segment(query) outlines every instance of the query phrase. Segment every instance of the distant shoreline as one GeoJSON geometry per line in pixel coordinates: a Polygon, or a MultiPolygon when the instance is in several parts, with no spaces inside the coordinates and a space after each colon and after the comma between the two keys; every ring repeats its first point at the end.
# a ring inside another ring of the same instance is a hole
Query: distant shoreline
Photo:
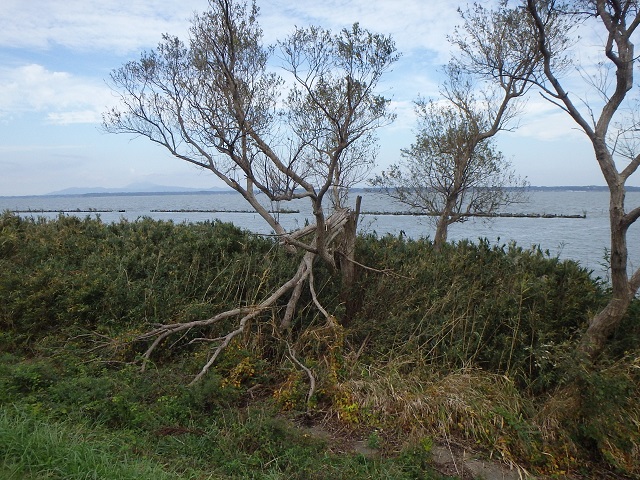
{"type": "MultiPolygon", "coordinates": [[[[470,218],[472,217],[485,218],[552,218],[575,219],[585,219],[587,214],[560,214],[538,213],[495,213],[491,214],[468,214],[462,216],[470,218]]],[[[31,213],[35,214],[40,213],[55,213],[62,214],[85,213],[126,213],[125,209],[81,209],[62,210],[31,209],[21,210],[10,210],[11,213],[22,214],[31,213]]],[[[150,213],[228,213],[249,214],[256,213],[251,210],[228,210],[206,209],[151,209],[150,213]]],[[[362,215],[391,216],[437,216],[437,213],[432,213],[401,211],[400,212],[388,211],[362,211],[362,215]]],[[[300,210],[282,210],[278,211],[270,211],[270,213],[285,214],[299,214],[300,210]]]]}
{"type": "MultiPolygon", "coordinates": [[[[0,195],[0,198],[36,198],[46,197],[50,198],[69,197],[100,197],[123,196],[157,196],[180,195],[205,195],[236,194],[237,192],[229,188],[212,189],[203,190],[177,190],[143,191],[90,191],[74,193],[53,193],[37,195],[0,195]]],[[[526,188],[516,187],[507,187],[506,190],[523,190],[527,192],[608,192],[608,186],[590,185],[592,186],[531,186],[526,188]]],[[[354,188],[350,190],[355,193],[362,192],[378,192],[382,189],[372,188],[354,188]]],[[[640,191],[640,186],[626,186],[627,192],[636,192],[640,191]]]]}

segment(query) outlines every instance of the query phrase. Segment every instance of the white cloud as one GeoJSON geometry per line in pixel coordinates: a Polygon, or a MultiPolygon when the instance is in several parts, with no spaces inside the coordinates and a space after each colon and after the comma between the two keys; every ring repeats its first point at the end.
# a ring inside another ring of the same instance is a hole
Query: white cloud
{"type": "MultiPolygon", "coordinates": [[[[0,4],[0,47],[47,49],[54,44],[77,50],[105,49],[122,54],[157,45],[163,32],[186,37],[193,13],[208,10],[208,0],[182,0],[180,2],[161,0],[69,0],[3,0],[0,4]]],[[[358,22],[365,28],[378,32],[392,34],[401,50],[423,48],[441,52],[448,52],[445,36],[459,20],[456,10],[458,4],[445,0],[406,0],[400,5],[389,0],[351,0],[346,2],[335,0],[300,0],[294,3],[287,0],[258,0],[261,13],[260,19],[267,41],[271,43],[291,33],[294,27],[317,24],[334,29],[339,29],[358,22]]]]}
{"type": "Polygon", "coordinates": [[[108,87],[101,81],[79,77],[66,72],[59,72],[47,70],[42,65],[31,64],[12,69],[0,69],[0,84],[5,85],[0,91],[0,116],[30,112],[47,112],[48,120],[53,123],[94,123],[100,121],[101,113],[113,100],[108,87]]]}
{"type": "Polygon", "coordinates": [[[410,101],[400,101],[392,100],[390,103],[390,110],[396,114],[396,119],[393,124],[389,126],[386,130],[396,131],[399,130],[413,130],[416,126],[416,118],[414,106],[414,103],[410,101]]]}
{"type": "Polygon", "coordinates": [[[0,46],[19,48],[45,48],[54,44],[81,50],[106,49],[122,53],[130,52],[157,43],[162,33],[183,34],[187,31],[190,19],[195,11],[207,9],[207,0],[182,0],[178,2],[158,0],[80,0],[3,0],[0,4],[0,46]]]}
{"type": "Polygon", "coordinates": [[[30,153],[37,153],[45,151],[47,152],[56,150],[65,151],[84,148],[82,145],[64,144],[60,145],[0,145],[0,155],[5,154],[30,153]]]}
{"type": "MultiPolygon", "coordinates": [[[[124,54],[155,46],[164,32],[186,37],[193,13],[208,10],[208,0],[184,0],[178,1],[152,0],[68,0],[3,0],[0,4],[0,47],[44,49],[56,45],[83,51],[98,49],[124,54]]],[[[258,0],[261,13],[260,21],[264,29],[266,40],[271,43],[288,35],[295,26],[303,27],[313,23],[336,30],[358,22],[366,29],[394,36],[400,51],[423,49],[435,51],[441,64],[445,62],[449,51],[446,36],[460,20],[456,11],[457,3],[446,0],[406,0],[400,3],[388,0],[327,0],[320,2],[316,0],[258,0]]]]}
{"type": "MultiPolygon", "coordinates": [[[[91,52],[99,59],[101,49],[126,58],[141,50],[154,47],[164,31],[186,37],[192,15],[208,8],[208,0],[186,0],[179,2],[152,0],[69,0],[63,2],[48,0],[5,0],[0,3],[0,48],[52,51],[59,46],[68,48],[62,69],[72,69],[74,51],[91,52]]],[[[392,35],[400,51],[405,53],[381,88],[399,102],[411,102],[418,94],[429,95],[435,93],[437,73],[430,60],[445,63],[449,48],[445,37],[459,21],[455,5],[445,0],[406,0],[401,6],[388,0],[352,0],[348,2],[304,0],[293,3],[283,0],[258,0],[262,15],[260,19],[268,43],[283,38],[297,25],[319,24],[335,30],[360,22],[363,27],[378,32],[392,35]],[[431,51],[428,62],[422,55],[425,49],[431,51]]],[[[43,111],[48,122],[59,124],[98,122],[102,112],[113,100],[101,77],[92,79],[75,74],[45,68],[35,63],[0,71],[0,83],[7,86],[0,94],[0,116],[6,119],[8,112],[43,111]]]]}
{"type": "Polygon", "coordinates": [[[61,125],[66,125],[82,123],[100,123],[102,119],[101,112],[94,110],[84,110],[80,111],[54,112],[48,114],[47,118],[50,123],[61,125]]]}
{"type": "Polygon", "coordinates": [[[544,115],[529,115],[525,114],[521,119],[519,128],[515,131],[515,135],[521,137],[527,137],[541,141],[549,141],[563,139],[568,141],[573,140],[585,139],[583,131],[579,130],[577,124],[563,111],[556,109],[556,111],[548,113],[544,115]]]}
{"type": "Polygon", "coordinates": [[[301,0],[294,2],[287,0],[264,0],[257,3],[261,8],[261,21],[264,27],[266,38],[270,43],[289,34],[295,24],[301,28],[312,23],[336,30],[347,27],[358,21],[363,28],[382,34],[391,34],[400,52],[408,52],[415,49],[422,49],[434,52],[436,63],[446,63],[451,48],[446,40],[446,35],[452,33],[454,25],[461,23],[457,11],[458,3],[447,0],[405,0],[401,2],[386,0],[352,0],[348,1],[332,0],[319,1],[315,0],[301,0]]]}
{"type": "MultiPolygon", "coordinates": [[[[0,147],[0,157],[13,161],[18,157],[30,169],[21,177],[9,177],[11,169],[20,170],[14,163],[5,169],[0,194],[23,183],[34,191],[50,191],[78,184],[110,184],[117,186],[127,182],[121,177],[134,163],[147,174],[179,175],[173,171],[174,159],[158,162],[164,152],[142,141],[130,142],[130,137],[98,135],[95,124],[115,100],[104,80],[111,69],[138,55],[139,51],[155,47],[165,31],[186,39],[192,14],[208,9],[208,0],[0,0],[0,119],[5,137],[16,145],[0,147]],[[36,189],[32,166],[35,161],[49,162],[62,170],[55,180],[48,174],[41,181],[51,183],[51,187],[36,189]],[[81,153],[70,147],[75,141],[84,144],[84,177],[72,177],[78,168],[77,162],[63,171],[69,156],[81,153]],[[70,125],[62,130],[58,125],[70,125]]],[[[411,144],[416,126],[412,102],[419,95],[437,98],[441,76],[437,68],[448,61],[451,48],[445,37],[461,22],[456,7],[465,3],[446,0],[322,0],[256,0],[261,12],[260,20],[267,44],[285,38],[296,26],[319,25],[336,31],[358,21],[363,28],[392,36],[402,57],[380,84],[380,92],[392,99],[392,107],[399,116],[396,122],[380,131],[380,164],[386,164],[397,161],[400,149],[411,144]]],[[[521,128],[514,134],[501,135],[510,154],[531,168],[540,162],[539,157],[548,162],[542,172],[553,172],[555,158],[573,158],[574,144],[584,145],[584,136],[567,115],[535,94],[531,98],[521,119],[521,128]],[[560,146],[568,152],[559,156],[560,146]]],[[[586,49],[582,43],[572,54],[576,60],[591,59],[592,49],[603,42],[585,29],[583,37],[588,39],[586,49]]],[[[569,70],[564,81],[571,93],[584,91],[583,81],[569,70]]],[[[193,170],[184,168],[184,182],[193,175],[193,170]]],[[[536,183],[546,183],[541,173],[536,183]]],[[[494,4],[498,0],[488,0],[481,5],[494,4]]],[[[155,183],[177,183],[163,180],[155,183]]],[[[588,157],[589,151],[579,154],[588,157]]]]}

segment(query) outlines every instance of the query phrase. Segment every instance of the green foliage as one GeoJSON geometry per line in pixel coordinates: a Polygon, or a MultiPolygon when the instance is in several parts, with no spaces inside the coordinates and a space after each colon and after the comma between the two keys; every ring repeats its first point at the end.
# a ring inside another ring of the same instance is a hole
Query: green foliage
{"type": "Polygon", "coordinates": [[[600,365],[598,369],[590,371],[583,369],[578,370],[575,393],[578,397],[579,406],[567,420],[568,428],[577,442],[590,448],[593,456],[598,460],[609,464],[619,471],[640,475],[640,406],[637,400],[640,393],[640,356],[626,358],[609,365],[600,365]],[[569,423],[572,419],[576,423],[569,423]]]}
{"type": "Polygon", "coordinates": [[[432,439],[425,437],[419,441],[405,447],[401,452],[399,456],[399,460],[403,465],[405,471],[409,478],[420,480],[427,478],[427,472],[430,472],[431,450],[433,446],[432,439]]]}
{"type": "Polygon", "coordinates": [[[354,326],[355,341],[362,342],[367,335],[372,356],[418,353],[431,368],[454,371],[460,368],[479,367],[491,372],[507,374],[535,392],[548,388],[558,381],[556,368],[567,348],[585,326],[591,311],[600,305],[604,297],[602,289],[574,262],[550,258],[538,249],[525,250],[514,245],[491,245],[485,239],[475,243],[464,241],[447,245],[437,253],[428,240],[411,241],[388,236],[378,240],[369,238],[360,240],[358,255],[362,263],[392,270],[391,274],[385,277],[369,273],[362,274],[360,289],[364,292],[363,307],[354,326]]]}
{"type": "Polygon", "coordinates": [[[6,355],[0,359],[0,404],[20,403],[35,412],[40,412],[52,418],[85,422],[110,428],[152,431],[175,425],[187,425],[225,410],[238,402],[242,392],[238,389],[224,385],[220,376],[213,374],[192,388],[186,386],[184,373],[179,365],[155,369],[142,375],[133,364],[120,369],[106,368],[97,363],[82,366],[81,359],[68,354],[63,358],[70,366],[61,365],[56,361],[44,358],[37,361],[21,359],[12,355],[6,355]]]}
{"type": "Polygon", "coordinates": [[[36,391],[41,391],[53,383],[55,376],[55,371],[48,361],[41,359],[17,364],[13,370],[9,383],[6,387],[7,391],[22,394],[27,394],[36,391]]]}
{"type": "Polygon", "coordinates": [[[605,358],[614,359],[620,359],[628,356],[637,351],[640,344],[640,316],[640,301],[637,300],[632,302],[618,327],[611,337],[606,350],[605,358]]]}
{"type": "Polygon", "coordinates": [[[74,371],[72,376],[64,378],[28,398],[16,396],[13,400],[22,402],[19,410],[6,403],[0,405],[0,453],[4,467],[13,475],[32,475],[36,478],[141,478],[149,478],[302,479],[433,478],[424,471],[420,477],[407,474],[406,458],[400,463],[393,460],[367,459],[357,456],[331,454],[327,442],[302,431],[266,405],[261,408],[211,407],[220,401],[220,381],[208,380],[192,389],[169,383],[172,374],[166,370],[148,380],[123,372],[84,372],[74,371]],[[108,466],[113,467],[108,475],[103,471],[108,466]]]}
{"type": "MultiPolygon", "coordinates": [[[[276,411],[307,408],[308,376],[290,360],[286,346],[272,330],[287,299],[259,318],[224,351],[203,381],[189,388],[185,385],[211,354],[210,344],[188,342],[197,336],[226,333],[233,324],[221,322],[205,331],[191,331],[158,350],[148,371],[141,375],[134,363],[148,344],[131,341],[154,324],[202,319],[228,308],[256,303],[289,278],[300,259],[281,252],[273,242],[218,222],[191,225],[143,220],[106,225],[97,220],[61,216],[53,221],[28,219],[6,214],[0,217],[0,355],[0,408],[17,403],[29,422],[37,420],[44,430],[69,432],[68,428],[97,429],[125,441],[137,456],[171,465],[181,478],[202,478],[205,471],[223,478],[429,478],[429,451],[419,441],[444,434],[472,441],[506,460],[560,474],[591,460],[627,474],[638,474],[640,412],[636,400],[640,392],[638,372],[639,302],[634,302],[596,368],[583,369],[572,353],[589,317],[603,305],[608,291],[575,263],[552,258],[538,249],[467,241],[444,245],[437,253],[429,240],[365,237],[358,238],[358,262],[388,273],[360,269],[352,295],[359,299],[348,323],[340,326],[344,297],[338,277],[319,264],[314,272],[318,297],[339,322],[321,320],[307,291],[303,292],[289,338],[301,362],[314,371],[317,382],[312,408],[328,410],[346,428],[361,429],[371,446],[383,445],[385,451],[398,439],[412,438],[394,459],[331,455],[330,445],[307,436],[277,417],[276,411]]],[[[10,460],[10,475],[41,475],[10,460]]]]}
{"type": "Polygon", "coordinates": [[[13,479],[32,478],[36,479],[83,480],[89,478],[98,478],[104,480],[174,479],[185,478],[170,474],[163,470],[160,462],[154,462],[142,459],[130,459],[122,447],[117,437],[96,435],[67,424],[55,424],[45,422],[28,413],[17,410],[2,408],[0,412],[0,449],[3,468],[0,472],[4,478],[13,479]]]}
{"type": "Polygon", "coordinates": [[[0,329],[12,331],[12,338],[3,340],[13,347],[30,344],[50,333],[67,338],[79,333],[98,332],[112,336],[134,334],[150,323],[165,323],[198,319],[211,315],[221,309],[254,302],[267,293],[286,271],[291,259],[272,251],[274,246],[273,242],[252,236],[228,224],[209,222],[193,225],[158,222],[147,219],[106,225],[97,220],[61,216],[55,221],[24,219],[5,213],[0,220],[0,329]]]}

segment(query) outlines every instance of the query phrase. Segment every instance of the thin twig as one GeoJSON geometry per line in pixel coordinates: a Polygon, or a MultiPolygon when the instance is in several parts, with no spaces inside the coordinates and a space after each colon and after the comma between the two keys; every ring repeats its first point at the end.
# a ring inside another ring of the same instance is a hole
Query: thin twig
{"type": "Polygon", "coordinates": [[[241,320],[237,329],[227,334],[218,346],[211,357],[196,376],[189,384],[190,386],[196,383],[207,373],[209,369],[215,362],[220,353],[223,351],[236,336],[244,332],[245,327],[248,321],[261,313],[261,309],[244,316],[241,320]]]}
{"type": "Polygon", "coordinates": [[[319,301],[315,290],[313,270],[312,263],[308,261],[309,279],[309,287],[313,302],[326,319],[329,319],[330,316],[328,312],[327,312],[319,301]]]}
{"type": "Polygon", "coordinates": [[[413,280],[414,278],[398,274],[392,269],[382,269],[384,270],[374,268],[360,263],[353,259],[348,257],[344,252],[337,251],[338,254],[342,255],[345,259],[353,264],[366,270],[391,276],[398,278],[402,278],[410,280],[413,280]]]}
{"type": "Polygon", "coordinates": [[[212,338],[198,337],[193,339],[189,341],[187,345],[190,345],[199,342],[206,342],[210,343],[222,341],[225,337],[223,336],[221,337],[212,338]]]}

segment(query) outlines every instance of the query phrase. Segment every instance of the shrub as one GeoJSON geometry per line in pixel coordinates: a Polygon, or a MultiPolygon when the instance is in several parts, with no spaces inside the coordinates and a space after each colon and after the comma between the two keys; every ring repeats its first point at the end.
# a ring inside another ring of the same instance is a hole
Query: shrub
{"type": "Polygon", "coordinates": [[[54,333],[65,339],[80,333],[97,332],[114,337],[139,332],[151,323],[164,323],[205,317],[223,308],[252,303],[271,289],[290,261],[286,256],[273,253],[274,242],[245,233],[229,224],[210,222],[192,225],[155,221],[149,219],[106,225],[97,220],[61,216],[53,221],[25,219],[5,213],[0,219],[0,296],[0,329],[12,331],[14,348],[20,345],[34,345],[35,340],[54,333]]]}
{"type": "Polygon", "coordinates": [[[311,462],[300,462],[310,450],[288,449],[292,433],[253,415],[232,419],[251,396],[274,399],[282,409],[325,408],[349,428],[382,431],[415,440],[402,453],[408,467],[350,463],[340,466],[359,475],[366,469],[395,472],[396,478],[421,478],[427,453],[419,442],[442,435],[465,437],[513,462],[520,459],[558,474],[593,458],[627,474],[638,474],[638,392],[639,302],[635,301],[593,372],[578,368],[571,352],[589,317],[603,305],[608,290],[574,262],[558,260],[537,249],[468,241],[447,244],[437,253],[428,239],[358,237],[357,261],[378,270],[359,268],[348,313],[339,276],[319,264],[314,273],[319,298],[340,322],[325,321],[304,291],[288,341],[301,363],[294,362],[275,324],[287,300],[255,320],[220,357],[203,382],[190,388],[184,386],[210,354],[208,343],[189,343],[196,337],[226,333],[232,325],[222,322],[204,331],[191,330],[156,352],[152,367],[142,376],[132,365],[147,345],[132,340],[155,324],[201,319],[231,307],[254,304],[288,279],[300,259],[286,254],[272,241],[216,221],[190,225],[144,219],[107,225],[97,220],[61,216],[51,221],[5,214],[0,217],[0,341],[0,404],[19,403],[57,418],[81,419],[114,429],[150,432],[177,427],[189,429],[214,417],[235,427],[228,435],[220,424],[212,425],[212,437],[189,444],[218,442],[210,461],[221,462],[220,452],[240,452],[221,474],[238,478],[279,458],[270,471],[295,477],[294,468],[311,478],[311,462]],[[300,363],[313,370],[317,380],[315,396],[307,403],[309,378],[300,363]]]}
{"type": "Polygon", "coordinates": [[[491,245],[483,239],[476,244],[466,241],[446,245],[441,252],[435,253],[429,240],[406,240],[388,236],[381,239],[369,238],[360,240],[358,253],[361,262],[391,271],[389,275],[361,272],[360,288],[363,293],[363,306],[352,329],[352,342],[362,342],[366,339],[371,358],[389,355],[419,354],[433,368],[453,371],[463,368],[482,368],[490,372],[508,374],[522,385],[537,391],[549,388],[558,380],[554,375],[555,368],[563,354],[585,326],[591,311],[599,306],[605,297],[602,288],[589,277],[589,273],[574,262],[550,258],[538,249],[525,250],[514,245],[491,245]]]}

